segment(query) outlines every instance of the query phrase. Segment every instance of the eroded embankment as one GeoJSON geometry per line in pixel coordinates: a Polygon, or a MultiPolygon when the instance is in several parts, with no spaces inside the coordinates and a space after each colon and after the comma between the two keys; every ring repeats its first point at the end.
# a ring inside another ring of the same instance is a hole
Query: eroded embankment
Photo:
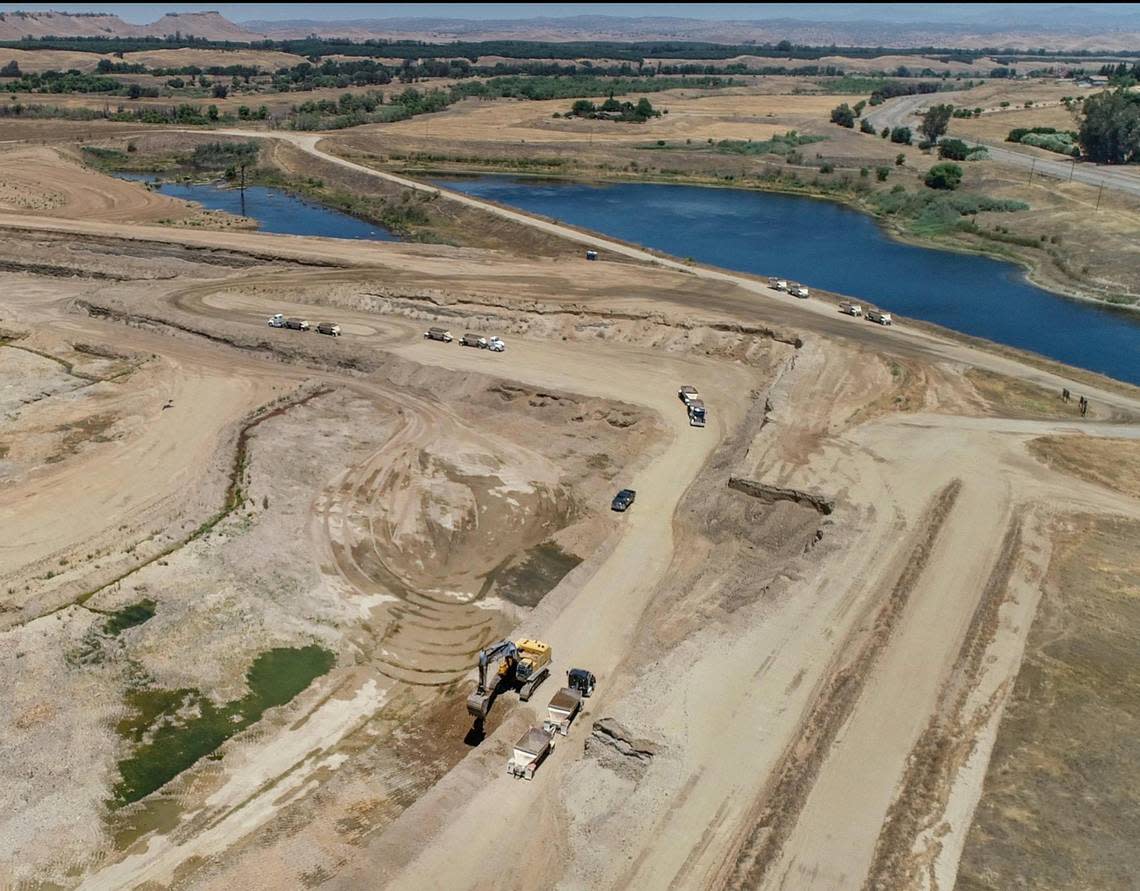
{"type": "Polygon", "coordinates": [[[745,835],[737,846],[737,857],[717,886],[733,888],[758,888],[782,848],[806,802],[831,745],[855,707],[872,666],[886,646],[935,545],[961,490],[961,481],[954,480],[937,495],[919,523],[917,538],[907,553],[901,571],[869,629],[857,626],[838,650],[839,656],[824,680],[803,725],[802,733],[791,744],[772,775],[773,779],[756,804],[745,835]]]}

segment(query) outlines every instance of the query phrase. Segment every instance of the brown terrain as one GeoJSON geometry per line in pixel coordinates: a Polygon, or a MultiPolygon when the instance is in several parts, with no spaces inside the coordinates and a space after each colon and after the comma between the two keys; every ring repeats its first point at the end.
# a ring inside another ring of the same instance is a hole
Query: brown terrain
{"type": "MultiPolygon", "coordinates": [[[[666,96],[671,115],[596,144],[601,123],[550,118],[561,103],[469,103],[432,117],[329,134],[221,131],[206,136],[38,121],[0,146],[0,579],[0,874],[2,888],[892,888],[1129,887],[1133,878],[1135,671],[1140,390],[906,321],[886,329],[838,314],[831,299],[792,300],[753,277],[697,265],[408,179],[388,156],[420,147],[492,158],[524,140],[588,166],[651,139],[761,138],[826,114],[836,98],[759,91],[666,96]],[[456,245],[271,235],[83,166],[77,140],[152,151],[202,139],[258,138],[275,166],[361,193],[424,201],[456,245]],[[552,677],[528,704],[504,693],[481,728],[465,711],[479,648],[503,637],[534,637],[553,645],[552,677]],[[511,750],[574,665],[599,678],[583,712],[528,784],[505,775],[511,750]],[[504,337],[502,354],[424,339],[429,325],[504,337]],[[276,313],[340,324],[342,338],[266,326],[276,313]],[[691,427],[676,394],[694,384],[711,410],[707,428],[691,427]],[[283,698],[267,693],[302,672],[301,653],[324,660],[283,698]],[[639,492],[628,513],[610,512],[610,498],[623,486],[639,492]],[[1058,397],[1063,386],[1092,400],[1086,417],[1058,397]]],[[[834,141],[858,157],[858,133],[834,141]]]]}

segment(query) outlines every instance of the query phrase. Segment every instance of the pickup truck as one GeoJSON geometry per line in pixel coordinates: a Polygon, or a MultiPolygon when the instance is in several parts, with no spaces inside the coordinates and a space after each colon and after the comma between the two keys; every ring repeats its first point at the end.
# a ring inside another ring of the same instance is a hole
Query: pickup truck
{"type": "Polygon", "coordinates": [[[885,326],[892,326],[892,319],[890,314],[877,311],[867,311],[865,317],[867,320],[885,326]]]}
{"type": "Polygon", "coordinates": [[[631,506],[634,501],[636,496],[636,491],[629,489],[624,489],[619,491],[612,501],[611,507],[613,511],[620,512],[624,512],[631,506]]]}

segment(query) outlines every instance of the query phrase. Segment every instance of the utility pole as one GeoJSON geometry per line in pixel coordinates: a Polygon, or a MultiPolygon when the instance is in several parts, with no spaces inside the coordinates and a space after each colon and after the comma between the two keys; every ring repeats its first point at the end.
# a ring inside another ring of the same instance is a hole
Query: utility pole
{"type": "Polygon", "coordinates": [[[1029,175],[1028,184],[1032,185],[1033,174],[1035,170],[1036,160],[1037,159],[1033,159],[1031,170],[1029,175]]]}

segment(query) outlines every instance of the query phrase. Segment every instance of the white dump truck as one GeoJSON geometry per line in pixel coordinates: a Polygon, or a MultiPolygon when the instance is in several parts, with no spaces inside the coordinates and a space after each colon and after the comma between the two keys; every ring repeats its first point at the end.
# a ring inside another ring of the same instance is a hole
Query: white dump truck
{"type": "Polygon", "coordinates": [[[459,345],[483,349],[487,348],[488,343],[486,338],[477,334],[468,332],[462,335],[459,345]]]}
{"type": "Polygon", "coordinates": [[[890,314],[877,311],[867,311],[864,317],[868,320],[884,326],[892,326],[893,322],[890,314]]]}
{"type": "Polygon", "coordinates": [[[292,330],[297,330],[306,331],[310,330],[310,324],[308,320],[297,318],[287,318],[285,321],[285,327],[292,330]]]}
{"type": "Polygon", "coordinates": [[[426,339],[449,343],[453,341],[453,336],[447,329],[440,327],[430,327],[424,334],[424,338],[426,339]]]}
{"type": "Polygon", "coordinates": [[[504,342],[499,336],[493,336],[487,339],[487,349],[492,352],[504,352],[506,347],[504,342]]]}
{"type": "Polygon", "coordinates": [[[789,288],[789,283],[785,280],[779,279],[781,280],[777,280],[773,286],[777,291],[787,292],[789,288]]]}
{"type": "Polygon", "coordinates": [[[699,393],[695,387],[688,385],[682,385],[678,391],[678,397],[687,407],[690,402],[699,398],[699,393]]]}
{"type": "Polygon", "coordinates": [[[337,337],[341,336],[341,329],[339,325],[329,322],[322,322],[317,324],[317,332],[324,335],[337,337]]]}
{"type": "Polygon", "coordinates": [[[563,687],[557,691],[551,699],[547,707],[548,717],[542,726],[545,732],[552,735],[556,732],[564,736],[568,736],[571,725],[580,712],[582,700],[582,694],[580,690],[569,687],[563,687]]]}
{"type": "Polygon", "coordinates": [[[267,321],[268,326],[276,328],[282,328],[286,327],[286,320],[283,314],[278,313],[270,317],[267,321]]]}
{"type": "Polygon", "coordinates": [[[861,305],[846,301],[842,301],[839,305],[839,312],[855,317],[861,316],[863,311],[861,305]]]}
{"type": "Polygon", "coordinates": [[[797,283],[792,283],[789,288],[790,293],[797,298],[805,299],[809,297],[810,295],[809,289],[804,285],[797,283]]]}
{"type": "Polygon", "coordinates": [[[527,731],[515,745],[507,765],[507,773],[514,777],[532,780],[537,769],[554,748],[553,735],[538,727],[533,727],[527,731]]]}

